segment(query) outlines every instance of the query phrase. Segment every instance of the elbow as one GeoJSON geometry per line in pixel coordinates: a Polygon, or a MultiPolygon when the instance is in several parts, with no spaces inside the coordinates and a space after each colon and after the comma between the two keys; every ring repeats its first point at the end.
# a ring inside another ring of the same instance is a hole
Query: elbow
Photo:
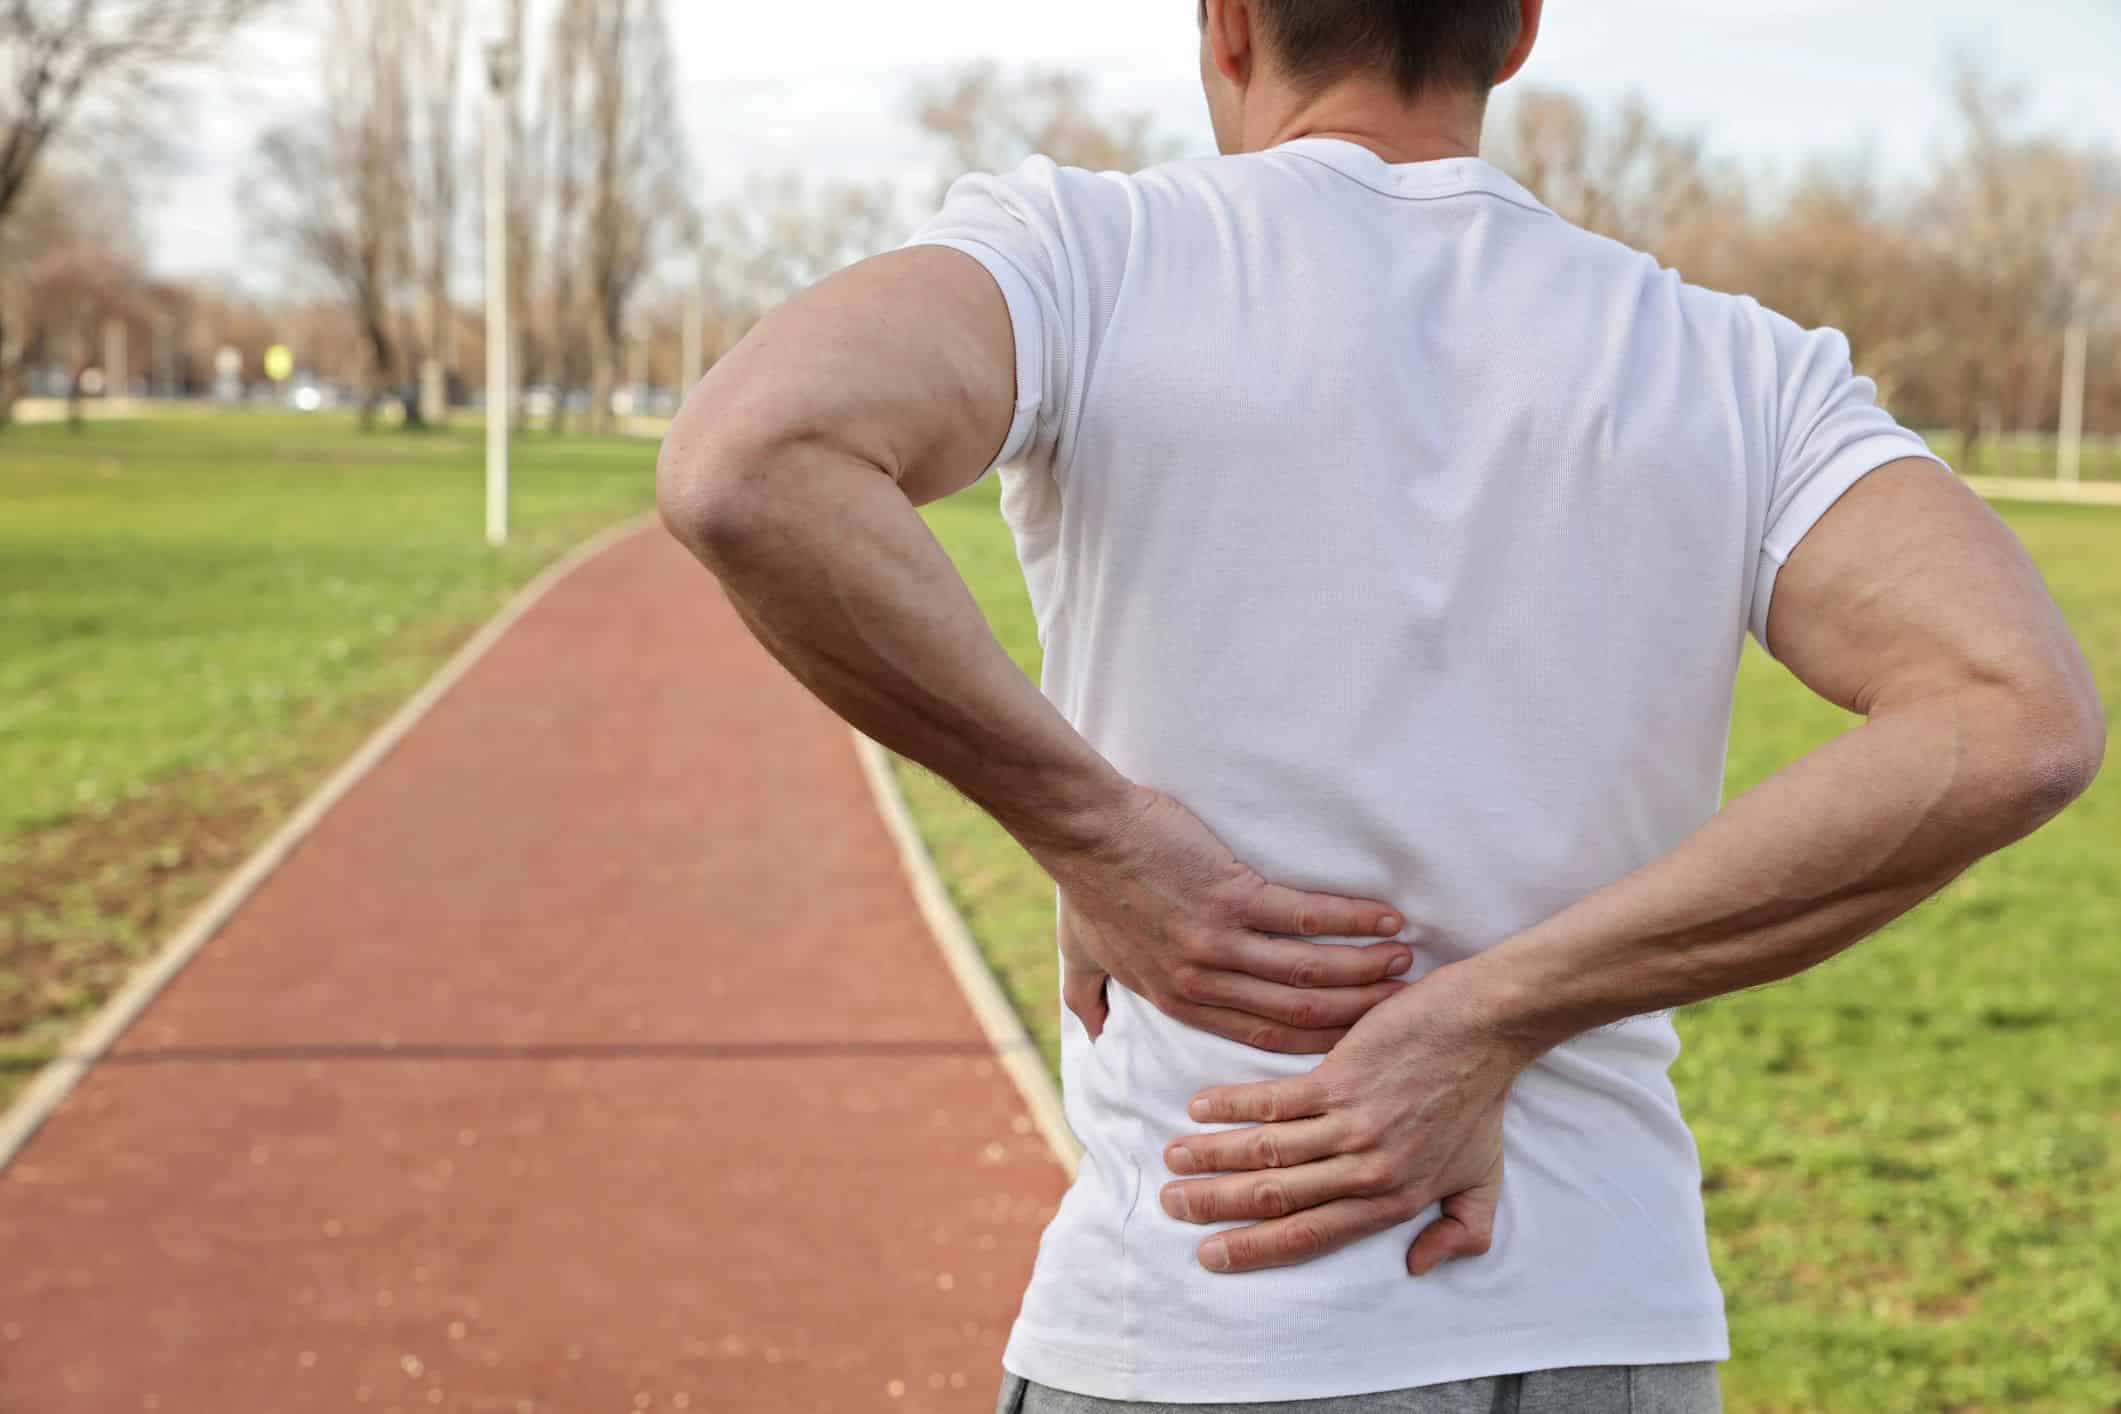
{"type": "Polygon", "coordinates": [[[2014,744],[2008,754],[2009,798],[2028,833],[2060,813],[2090,788],[2103,764],[2108,734],[2098,694],[2086,682],[2047,694],[2035,705],[2016,715],[2011,732],[2014,744]]]}
{"type": "Polygon", "coordinates": [[[2086,691],[2086,701],[2080,702],[2072,729],[2054,748],[2051,772],[2057,782],[2051,793],[2058,811],[2088,791],[2102,769],[2107,743],[2107,730],[2103,710],[2095,692],[2086,691]]]}
{"type": "Polygon", "coordinates": [[[709,411],[701,408],[696,400],[682,410],[663,441],[656,465],[656,497],[658,514],[666,531],[712,568],[756,520],[755,460],[742,454],[725,435],[711,428],[709,411]]]}

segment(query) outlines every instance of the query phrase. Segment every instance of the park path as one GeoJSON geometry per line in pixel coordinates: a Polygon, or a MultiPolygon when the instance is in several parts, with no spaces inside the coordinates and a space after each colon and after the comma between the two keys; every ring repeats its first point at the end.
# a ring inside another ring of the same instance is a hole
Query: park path
{"type": "Polygon", "coordinates": [[[988,1411],[1040,1230],[1066,1184],[925,929],[844,727],[755,645],[706,573],[655,529],[623,540],[560,582],[320,825],[126,1034],[0,1177],[0,1410],[264,1414],[268,1411],[714,1411],[988,1411]]]}

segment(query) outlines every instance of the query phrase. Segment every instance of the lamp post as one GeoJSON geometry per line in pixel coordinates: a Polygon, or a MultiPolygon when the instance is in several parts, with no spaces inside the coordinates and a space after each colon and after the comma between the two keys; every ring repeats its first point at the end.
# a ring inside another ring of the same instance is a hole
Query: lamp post
{"type": "Polygon", "coordinates": [[[699,270],[688,284],[685,294],[681,343],[681,363],[678,396],[681,403],[688,396],[703,374],[705,301],[704,294],[705,274],[699,270]]]}
{"type": "Polygon", "coordinates": [[[2088,331],[2084,322],[2078,321],[2070,324],[2065,331],[2061,398],[2058,434],[2058,477],[2062,482],[2073,483],[2079,480],[2086,374],[2088,331]]]}
{"type": "Polygon", "coordinates": [[[510,114],[518,64],[515,48],[507,41],[492,41],[485,47],[489,82],[484,124],[484,165],[486,221],[486,530],[488,542],[498,547],[507,541],[509,512],[509,446],[512,386],[508,262],[508,178],[510,114]]]}

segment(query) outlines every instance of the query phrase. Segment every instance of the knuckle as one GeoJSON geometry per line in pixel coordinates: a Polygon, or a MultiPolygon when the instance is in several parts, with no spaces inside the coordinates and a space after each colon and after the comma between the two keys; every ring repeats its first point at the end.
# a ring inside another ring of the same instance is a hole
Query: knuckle
{"type": "Polygon", "coordinates": [[[1255,1183],[1252,1188],[1251,1200],[1257,1216],[1270,1217],[1286,1216],[1291,1210],[1291,1201],[1285,1185],[1277,1179],[1267,1179],[1255,1183]]]}
{"type": "Polygon", "coordinates": [[[1344,1129],[1345,1142],[1356,1148],[1367,1149],[1376,1145],[1382,1137],[1382,1127],[1366,1109],[1352,1109],[1345,1112],[1344,1129]]]}
{"type": "Polygon", "coordinates": [[[1317,1029],[1326,1019],[1324,1001],[1314,997],[1299,997],[1288,1003],[1285,1019],[1291,1025],[1300,1029],[1317,1029]]]}
{"type": "Polygon", "coordinates": [[[1321,966],[1316,959],[1306,958],[1296,962],[1290,969],[1288,980],[1290,986],[1305,988],[1317,986],[1321,980],[1321,966]]]}
{"type": "Polygon", "coordinates": [[[1207,969],[1191,962],[1181,962],[1170,969],[1167,975],[1168,984],[1175,995],[1193,1001],[1206,1001],[1207,969]]]}
{"type": "Polygon", "coordinates": [[[1182,957],[1196,964],[1207,964],[1213,962],[1220,954],[1219,940],[1220,934],[1214,929],[1196,926],[1189,926],[1181,929],[1176,936],[1176,952],[1182,957]]]}
{"type": "Polygon", "coordinates": [[[1298,1219],[1290,1222],[1286,1230],[1286,1240],[1289,1250],[1295,1254],[1307,1256],[1315,1255],[1325,1250],[1328,1240],[1323,1228],[1314,1220],[1298,1219]]]}
{"type": "Polygon", "coordinates": [[[1219,885],[1204,896],[1202,902],[1202,912],[1209,919],[1226,926],[1241,926],[1246,918],[1257,905],[1259,892],[1264,886],[1264,881],[1240,877],[1219,885]]]}
{"type": "Polygon", "coordinates": [[[1394,1186],[1396,1178],[1391,1165],[1380,1156],[1372,1155],[1359,1160],[1349,1171],[1350,1182],[1356,1191],[1366,1193],[1384,1192],[1394,1186]]]}
{"type": "Polygon", "coordinates": [[[1271,1130],[1261,1130],[1254,1144],[1254,1157],[1259,1168],[1283,1168],[1283,1148],[1279,1140],[1271,1130]]]}
{"type": "Polygon", "coordinates": [[[1385,1195],[1382,1201],[1384,1215],[1392,1224],[1414,1220],[1429,1204],[1421,1192],[1410,1186],[1385,1195]]]}
{"type": "Polygon", "coordinates": [[[1298,906],[1296,922],[1298,932],[1308,936],[1322,931],[1317,908],[1307,900],[1298,906]]]}
{"type": "MultiPolygon", "coordinates": [[[[1284,1029],[1279,1024],[1265,1023],[1250,1028],[1246,1039],[1249,1044],[1258,1049],[1277,1051],[1284,1049],[1286,1045],[1284,1029]]],[[[1272,1119],[1276,1117],[1271,1111],[1274,1103],[1270,1100],[1266,1102],[1267,1113],[1263,1114],[1263,1118],[1272,1119]]]]}

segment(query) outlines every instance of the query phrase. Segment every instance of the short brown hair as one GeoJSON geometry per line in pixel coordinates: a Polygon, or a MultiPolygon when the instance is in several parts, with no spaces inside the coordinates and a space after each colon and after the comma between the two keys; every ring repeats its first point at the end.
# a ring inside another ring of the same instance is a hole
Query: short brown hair
{"type": "Polygon", "coordinates": [[[1520,35],[1519,0],[1252,0],[1273,53],[1292,80],[1311,87],[1367,68],[1387,78],[1409,98],[1432,88],[1486,94],[1520,35]]]}

